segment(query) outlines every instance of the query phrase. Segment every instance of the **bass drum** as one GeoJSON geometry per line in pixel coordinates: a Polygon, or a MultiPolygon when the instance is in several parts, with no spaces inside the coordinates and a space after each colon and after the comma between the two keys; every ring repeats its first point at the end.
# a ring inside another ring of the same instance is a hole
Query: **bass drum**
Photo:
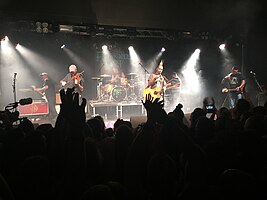
{"type": "Polygon", "coordinates": [[[112,93],[111,94],[113,99],[118,102],[125,100],[125,99],[127,95],[126,89],[122,88],[124,87],[118,86],[116,88],[115,86],[112,90],[112,93]]]}

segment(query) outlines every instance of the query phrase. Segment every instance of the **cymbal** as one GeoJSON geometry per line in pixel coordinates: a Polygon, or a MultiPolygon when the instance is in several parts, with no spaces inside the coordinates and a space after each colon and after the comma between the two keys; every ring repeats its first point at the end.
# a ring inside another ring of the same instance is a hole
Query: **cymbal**
{"type": "Polygon", "coordinates": [[[137,73],[130,73],[127,75],[137,75],[137,73]]]}
{"type": "Polygon", "coordinates": [[[111,77],[111,75],[105,74],[99,76],[104,78],[108,77],[111,77]]]}
{"type": "Polygon", "coordinates": [[[95,80],[100,80],[102,78],[97,77],[93,77],[90,79],[95,80]]]}

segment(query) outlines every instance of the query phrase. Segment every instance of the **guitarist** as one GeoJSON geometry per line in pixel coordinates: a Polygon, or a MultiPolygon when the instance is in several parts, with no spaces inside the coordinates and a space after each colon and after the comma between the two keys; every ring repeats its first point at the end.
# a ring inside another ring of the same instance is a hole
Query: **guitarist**
{"type": "Polygon", "coordinates": [[[144,96],[149,93],[150,93],[152,97],[157,98],[163,98],[164,90],[166,89],[168,80],[163,74],[162,76],[163,68],[163,61],[161,61],[159,65],[156,67],[155,72],[155,73],[150,75],[148,79],[148,84],[144,92],[144,96]]]}
{"type": "Polygon", "coordinates": [[[223,93],[227,93],[229,94],[229,98],[230,108],[234,108],[239,98],[240,99],[245,98],[244,94],[245,90],[244,91],[246,83],[246,82],[243,76],[239,70],[237,66],[234,66],[231,73],[227,75],[223,78],[221,83],[225,85],[226,87],[227,88],[223,88],[222,91],[223,93]]]}
{"type": "Polygon", "coordinates": [[[56,102],[56,98],[55,87],[54,85],[49,78],[47,73],[45,72],[44,72],[40,74],[40,77],[43,82],[43,86],[40,88],[36,88],[38,87],[32,86],[32,87],[35,91],[43,95],[47,101],[49,109],[48,119],[55,120],[57,116],[57,113],[55,108],[56,102]]]}

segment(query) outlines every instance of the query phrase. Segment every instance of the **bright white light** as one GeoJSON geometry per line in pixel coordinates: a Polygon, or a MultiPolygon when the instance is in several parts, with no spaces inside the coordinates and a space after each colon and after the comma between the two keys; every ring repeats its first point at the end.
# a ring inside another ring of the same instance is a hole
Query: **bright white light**
{"type": "Polygon", "coordinates": [[[6,36],[5,37],[1,39],[1,46],[4,48],[6,48],[8,45],[9,38],[6,36]]]}
{"type": "Polygon", "coordinates": [[[163,47],[162,46],[161,52],[165,52],[165,48],[163,47]]]}
{"type": "Polygon", "coordinates": [[[64,43],[61,47],[62,50],[66,45],[64,43]]]}
{"type": "Polygon", "coordinates": [[[22,46],[18,43],[15,47],[18,51],[21,47],[22,46]]]}
{"type": "Polygon", "coordinates": [[[119,67],[119,66],[118,62],[114,59],[107,45],[103,45],[105,46],[102,46],[102,65],[100,69],[101,69],[101,74],[112,74],[113,72],[113,67],[119,67]]]}
{"type": "Polygon", "coordinates": [[[200,49],[196,49],[195,52],[197,54],[198,54],[202,51],[200,49]]]}
{"type": "Polygon", "coordinates": [[[199,55],[200,51],[201,50],[197,49],[195,51],[188,60],[184,66],[184,70],[182,72],[184,76],[185,80],[185,82],[188,88],[187,91],[190,93],[198,93],[200,89],[200,82],[196,67],[197,68],[198,67],[199,55]]]}
{"type": "Polygon", "coordinates": [[[221,44],[220,46],[219,44],[219,49],[222,50],[224,50],[226,45],[225,44],[221,44]]]}
{"type": "Polygon", "coordinates": [[[9,43],[9,39],[6,35],[5,37],[1,39],[1,47],[4,51],[9,52],[11,51],[11,44],[9,43]]]}
{"type": "Polygon", "coordinates": [[[103,49],[104,51],[108,49],[107,46],[108,45],[103,45],[102,47],[102,51],[103,49]]]}
{"type": "Polygon", "coordinates": [[[7,42],[9,41],[8,35],[7,37],[6,35],[4,40],[7,42]]]}
{"type": "Polygon", "coordinates": [[[138,68],[139,62],[140,64],[140,59],[135,50],[133,47],[134,46],[131,46],[128,48],[130,56],[131,70],[132,72],[136,72],[138,68]]]}

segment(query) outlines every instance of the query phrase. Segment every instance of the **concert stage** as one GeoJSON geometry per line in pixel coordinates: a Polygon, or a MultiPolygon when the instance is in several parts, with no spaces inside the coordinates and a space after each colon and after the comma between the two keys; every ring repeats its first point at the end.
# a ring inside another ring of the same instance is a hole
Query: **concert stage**
{"type": "Polygon", "coordinates": [[[140,102],[132,101],[134,102],[128,101],[115,102],[113,101],[100,101],[102,102],[94,101],[88,101],[88,114],[92,117],[99,115],[100,115],[106,119],[113,119],[122,118],[124,119],[134,115],[146,115],[145,108],[144,108],[142,103],[140,102]]]}

